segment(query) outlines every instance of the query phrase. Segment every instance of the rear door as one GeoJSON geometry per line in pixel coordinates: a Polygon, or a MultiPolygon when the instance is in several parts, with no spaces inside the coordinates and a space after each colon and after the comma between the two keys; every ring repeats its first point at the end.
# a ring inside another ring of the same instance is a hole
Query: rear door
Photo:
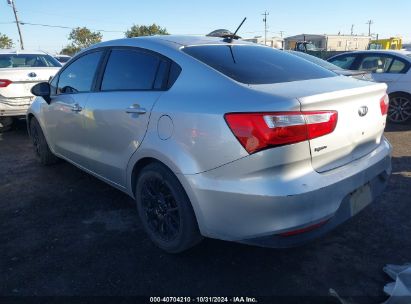
{"type": "Polygon", "coordinates": [[[149,120],[151,110],[154,104],[163,92],[169,65],[169,61],[160,55],[142,49],[132,48],[113,48],[107,57],[104,73],[100,77],[100,91],[91,94],[84,110],[84,130],[88,145],[88,168],[97,174],[121,186],[126,186],[126,177],[125,173],[128,161],[132,155],[140,145],[145,135],[149,120]]]}
{"type": "Polygon", "coordinates": [[[100,50],[88,53],[78,58],[65,67],[63,71],[50,83],[52,88],[51,103],[45,109],[43,113],[49,140],[55,152],[84,167],[87,168],[87,160],[90,156],[87,147],[88,141],[84,132],[84,118],[87,114],[85,111],[87,100],[95,85],[96,78],[98,67],[104,52],[100,50]]]}

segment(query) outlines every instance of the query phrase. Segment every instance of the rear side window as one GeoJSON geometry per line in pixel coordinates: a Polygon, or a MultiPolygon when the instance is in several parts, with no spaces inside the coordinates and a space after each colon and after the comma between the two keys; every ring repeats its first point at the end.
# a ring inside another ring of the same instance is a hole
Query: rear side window
{"type": "Polygon", "coordinates": [[[111,53],[107,63],[102,82],[101,89],[102,91],[123,90],[152,90],[154,87],[156,74],[160,64],[160,59],[154,54],[133,50],[123,49],[125,50],[113,50],[111,53]]]}
{"type": "Polygon", "coordinates": [[[328,61],[337,66],[343,69],[351,69],[351,67],[356,58],[356,56],[352,55],[347,55],[343,56],[337,56],[339,57],[329,59],[328,61]]]}
{"type": "Polygon", "coordinates": [[[91,53],[87,54],[81,57],[70,64],[63,70],[59,77],[57,93],[72,93],[89,92],[92,87],[94,78],[102,53],[101,51],[91,53]]]}
{"type": "Polygon", "coordinates": [[[249,84],[266,84],[286,82],[323,78],[336,76],[336,74],[312,63],[282,51],[279,51],[268,47],[247,45],[203,45],[199,46],[184,47],[183,51],[188,54],[233,79],[242,83],[249,84]]]}
{"type": "Polygon", "coordinates": [[[397,59],[395,59],[392,64],[388,72],[391,73],[405,73],[406,69],[406,64],[403,62],[397,59]]]}
{"type": "Polygon", "coordinates": [[[180,74],[182,69],[181,68],[179,65],[173,62],[171,65],[169,75],[167,86],[167,88],[171,88],[177,79],[180,74]]]}

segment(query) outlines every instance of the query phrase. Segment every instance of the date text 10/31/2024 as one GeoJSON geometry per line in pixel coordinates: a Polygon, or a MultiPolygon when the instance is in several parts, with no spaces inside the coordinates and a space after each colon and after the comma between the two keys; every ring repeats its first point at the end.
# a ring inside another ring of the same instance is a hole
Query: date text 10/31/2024
{"type": "Polygon", "coordinates": [[[258,303],[257,299],[253,297],[150,297],[150,303],[258,303]]]}

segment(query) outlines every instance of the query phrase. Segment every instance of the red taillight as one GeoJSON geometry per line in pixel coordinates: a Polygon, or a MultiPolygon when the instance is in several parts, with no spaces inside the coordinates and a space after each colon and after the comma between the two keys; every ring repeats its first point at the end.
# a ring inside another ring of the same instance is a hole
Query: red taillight
{"type": "Polygon", "coordinates": [[[380,103],[381,114],[383,115],[387,115],[389,104],[389,98],[387,94],[385,95],[381,98],[380,103]]]}
{"type": "Polygon", "coordinates": [[[11,85],[12,81],[5,79],[0,79],[0,87],[7,87],[10,83],[11,85]]]}
{"type": "Polygon", "coordinates": [[[243,146],[250,154],[266,148],[296,143],[322,136],[333,132],[336,125],[338,116],[336,111],[318,111],[314,112],[289,112],[267,113],[230,113],[225,115],[226,121],[235,136],[243,146]]]}
{"type": "Polygon", "coordinates": [[[293,236],[304,233],[309,232],[321,227],[329,221],[329,219],[326,220],[321,222],[313,225],[307,226],[309,227],[302,228],[295,230],[290,231],[279,234],[281,236],[287,237],[289,236],[293,236]]]}

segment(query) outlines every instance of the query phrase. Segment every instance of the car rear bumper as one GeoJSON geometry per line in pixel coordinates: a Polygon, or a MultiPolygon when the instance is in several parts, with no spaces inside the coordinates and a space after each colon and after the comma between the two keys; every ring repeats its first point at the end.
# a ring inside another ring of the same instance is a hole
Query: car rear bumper
{"type": "MultiPolygon", "coordinates": [[[[362,210],[355,210],[353,207],[353,197],[356,195],[354,190],[353,192],[346,195],[341,202],[339,207],[335,213],[319,221],[292,228],[288,233],[274,233],[271,235],[241,240],[238,242],[266,247],[283,248],[298,246],[327,233],[352,217],[362,210]]],[[[383,191],[388,183],[389,173],[385,170],[361,187],[357,191],[361,191],[362,187],[369,187],[371,190],[370,201],[365,201],[363,207],[365,207],[372,203],[383,191]]]]}
{"type": "Polygon", "coordinates": [[[11,98],[8,98],[0,97],[0,117],[3,116],[25,116],[27,112],[27,110],[30,106],[33,101],[34,97],[11,98]]]}
{"type": "MultiPolygon", "coordinates": [[[[227,177],[226,171],[232,170],[236,166],[241,169],[235,172],[241,172],[242,162],[254,161],[246,158],[207,172],[193,175],[184,175],[183,184],[192,202],[202,234],[209,237],[246,243],[277,247],[284,247],[296,245],[325,233],[362,210],[365,206],[369,204],[384,190],[391,172],[391,146],[385,138],[380,145],[371,153],[342,167],[323,173],[318,173],[311,168],[309,172],[301,169],[302,174],[295,176],[291,179],[285,178],[270,170],[259,170],[260,175],[246,176],[227,177]],[[319,223],[325,223],[312,231],[286,237],[280,235],[288,232],[306,228],[319,223]]],[[[259,155],[252,155],[248,157],[255,158],[259,155]]]]}

